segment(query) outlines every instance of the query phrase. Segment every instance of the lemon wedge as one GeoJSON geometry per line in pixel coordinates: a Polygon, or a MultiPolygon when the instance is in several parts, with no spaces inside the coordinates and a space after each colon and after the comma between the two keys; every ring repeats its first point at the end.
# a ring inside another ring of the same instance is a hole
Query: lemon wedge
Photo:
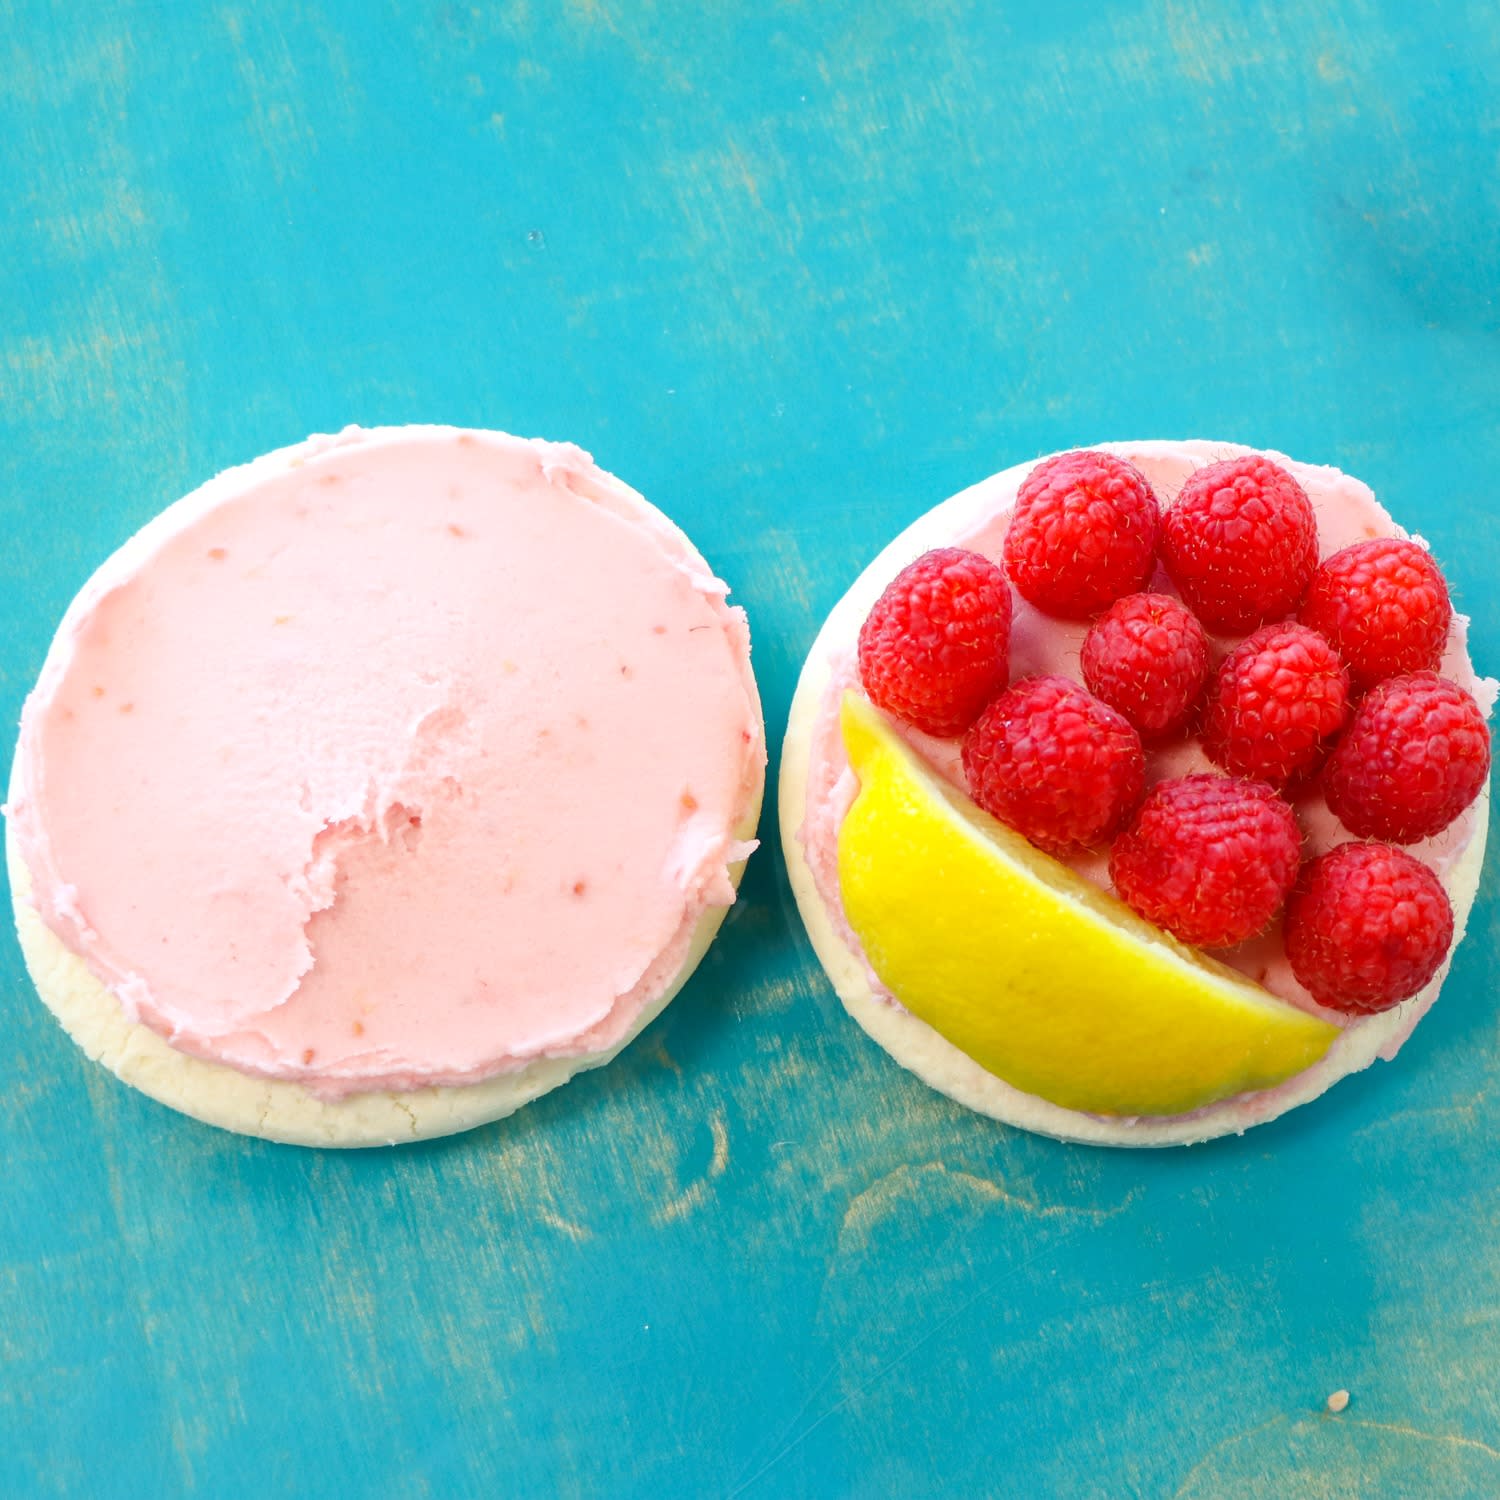
{"type": "Polygon", "coordinates": [[[1105,1115],[1178,1115],[1244,1092],[1272,1087],[1316,1063],[1340,1030],[1282,1001],[1234,971],[1175,940],[979,809],[926,768],[870,703],[850,692],[843,701],[841,727],[850,763],[861,787],[838,833],[838,869],[844,911],[874,972],[901,1004],[991,1073],[1017,1088],[1070,1109],[1105,1115]]]}

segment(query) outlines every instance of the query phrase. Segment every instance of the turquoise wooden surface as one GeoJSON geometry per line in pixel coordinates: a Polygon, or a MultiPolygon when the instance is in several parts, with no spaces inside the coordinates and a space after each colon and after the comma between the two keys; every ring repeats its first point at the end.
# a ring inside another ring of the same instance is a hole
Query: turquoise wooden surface
{"type": "MultiPolygon", "coordinates": [[[[1203,434],[1274,446],[1356,471],[1433,542],[1474,625],[1480,664],[1500,669],[1500,608],[1490,590],[1500,547],[1500,36],[1492,6],[1460,0],[1232,0],[709,4],[632,0],[498,6],[426,0],[0,1],[0,515],[0,700],[12,723],[63,606],[99,558],[163,504],[229,463],[344,422],[457,421],[575,440],[682,520],[750,610],[774,750],[800,659],[825,609],[898,526],[962,485],[1034,453],[1106,437],[1203,434]]],[[[1027,1137],[967,1115],[900,1072],[842,1015],[799,932],[768,815],[741,902],[691,988],[624,1059],[499,1125],[429,1147],[339,1155],[280,1148],[194,1126],[88,1066],[32,997],[12,942],[1,951],[0,1494],[22,1496],[778,1496],[1383,1497],[1500,1495],[1500,1208],[1495,865],[1442,1004],[1401,1057],[1246,1139],[1160,1155],[1104,1154],[1027,1137]]]]}

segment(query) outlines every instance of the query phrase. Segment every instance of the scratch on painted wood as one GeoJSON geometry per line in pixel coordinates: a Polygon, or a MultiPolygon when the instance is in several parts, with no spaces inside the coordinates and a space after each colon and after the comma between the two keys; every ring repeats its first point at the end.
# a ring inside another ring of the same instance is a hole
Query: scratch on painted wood
{"type": "Polygon", "coordinates": [[[1296,1444],[1362,1430],[1420,1445],[1430,1445],[1465,1462],[1467,1455],[1476,1454],[1487,1465],[1500,1462],[1500,1449],[1463,1434],[1431,1432],[1403,1423],[1390,1423],[1323,1412],[1316,1416],[1294,1419],[1282,1413],[1216,1443],[1193,1465],[1174,1494],[1171,1500],[1229,1500],[1228,1485],[1247,1484],[1244,1494],[1291,1493],[1281,1484],[1295,1471],[1303,1481],[1299,1494],[1336,1496],[1364,1493],[1371,1456],[1356,1445],[1346,1452],[1331,1452],[1320,1442],[1316,1454],[1301,1462],[1296,1444]],[[1270,1431],[1279,1432],[1275,1454],[1246,1464],[1230,1455],[1270,1431]]]}
{"type": "MultiPolygon", "coordinates": [[[[951,1168],[941,1160],[917,1164],[904,1163],[885,1173],[852,1198],[843,1212],[829,1278],[845,1271],[855,1277],[878,1227],[917,1210],[943,1218],[966,1219],[996,1208],[1034,1220],[1053,1220],[1072,1225],[1101,1222],[1127,1212],[1142,1190],[1134,1185],[1116,1205],[1047,1203],[979,1173],[951,1168]]],[[[868,1373],[852,1379],[856,1350],[845,1347],[771,1442],[769,1455],[757,1466],[754,1455],[736,1477],[728,1494],[738,1496],[757,1486],[829,1419],[851,1407],[1006,1285],[1024,1276],[1032,1266],[1056,1255],[1074,1230],[1067,1228],[1052,1235],[1030,1255],[931,1322],[919,1315],[895,1333],[907,1340],[868,1373]],[[849,1386],[809,1421],[803,1421],[830,1386],[847,1382],[849,1386]]]]}
{"type": "Polygon", "coordinates": [[[653,1043],[649,1049],[648,1055],[680,1080],[683,1076],[683,1070],[680,1064],[673,1056],[667,1047],[665,1042],[658,1039],[653,1043]]]}
{"type": "Polygon", "coordinates": [[[1289,1419],[1283,1413],[1277,1415],[1243,1431],[1233,1434],[1211,1447],[1193,1466],[1172,1496],[1172,1500],[1187,1500],[1197,1482],[1199,1475],[1213,1464],[1228,1450],[1240,1444],[1251,1441],[1260,1434],[1288,1423],[1289,1419]]]}
{"type": "MultiPolygon", "coordinates": [[[[1479,1122],[1481,1106],[1488,1105],[1490,1091],[1487,1085],[1463,1099],[1445,1104],[1416,1107],[1397,1111],[1374,1118],[1358,1128],[1355,1134],[1361,1136],[1397,1125],[1405,1125],[1417,1120],[1433,1122],[1454,1123],[1465,1129],[1471,1128],[1479,1122]]],[[[1487,1119],[1492,1111],[1486,1108],[1485,1115],[1487,1119]]]]}
{"type": "Polygon", "coordinates": [[[1459,1434],[1437,1433],[1422,1430],[1406,1424],[1376,1422],[1364,1419],[1344,1418],[1342,1425],[1387,1433],[1419,1441],[1436,1443],[1456,1449],[1477,1451],[1489,1459],[1500,1462],[1500,1450],[1479,1440],[1459,1434]]]}
{"type": "Polygon", "coordinates": [[[700,1206],[708,1196],[713,1183],[723,1175],[729,1164],[729,1141],[727,1125],[722,1111],[716,1111],[709,1120],[712,1143],[712,1153],[709,1165],[705,1174],[659,1208],[652,1216],[653,1222],[660,1226],[683,1218],[700,1206]]]}
{"type": "Polygon", "coordinates": [[[889,1379],[892,1373],[1008,1284],[1020,1279],[1035,1265],[1056,1255],[1069,1238],[1065,1234],[1027,1257],[979,1289],[944,1316],[937,1319],[861,1380],[787,1440],[818,1396],[836,1376],[847,1371],[846,1355],[838,1357],[810,1392],[775,1441],[773,1454],[746,1478],[737,1478],[727,1497],[732,1500],[750,1490],[775,1469],[829,1419],[858,1402],[867,1393],[889,1379]]]}
{"type": "Polygon", "coordinates": [[[840,1254],[866,1245],[874,1228],[915,1199],[928,1206],[946,1201],[952,1207],[966,1206],[959,1201],[998,1204],[1034,1219],[1081,1218],[1099,1222],[1125,1212],[1141,1192],[1137,1185],[1117,1204],[1106,1208],[1066,1204],[1043,1204],[1039,1199],[1013,1193],[999,1183],[966,1171],[950,1170],[944,1163],[936,1161],[918,1165],[905,1164],[881,1177],[853,1199],[844,1212],[839,1236],[840,1254]]]}
{"type": "Polygon", "coordinates": [[[585,1243],[593,1238],[593,1232],[588,1227],[566,1218],[552,1209],[544,1207],[538,1210],[537,1216],[539,1221],[563,1234],[577,1243],[585,1243]]]}

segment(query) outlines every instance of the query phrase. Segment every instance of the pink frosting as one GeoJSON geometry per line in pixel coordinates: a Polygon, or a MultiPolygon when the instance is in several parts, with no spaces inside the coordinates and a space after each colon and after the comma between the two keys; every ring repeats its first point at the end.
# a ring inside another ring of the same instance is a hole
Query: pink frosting
{"type": "MultiPolygon", "coordinates": [[[[855,951],[859,948],[844,919],[838,889],[836,836],[857,788],[842,745],[838,706],[845,691],[860,687],[853,650],[844,649],[830,661],[831,675],[813,731],[807,814],[802,836],[810,867],[823,897],[855,951]]],[[[1273,453],[1303,484],[1316,513],[1323,558],[1357,541],[1402,533],[1366,485],[1336,469],[1300,464],[1273,453]]],[[[1011,680],[1030,674],[1059,672],[1081,682],[1080,647],[1088,626],[1046,618],[1015,594],[1011,645],[1011,680]]],[[[1295,978],[1286,959],[1279,924],[1259,938],[1216,956],[1286,1000],[1344,1027],[1359,1022],[1320,1006],[1295,978]]],[[[1189,475],[1206,461],[1201,452],[1157,441],[1119,449],[1147,476],[1163,504],[1170,504],[1189,475]]],[[[957,527],[949,544],[967,547],[999,561],[1020,477],[1015,483],[988,493],[982,509],[957,527]]],[[[1466,620],[1455,619],[1440,671],[1475,695],[1487,714],[1495,702],[1496,682],[1476,677],[1466,649],[1466,620]]],[[[1351,838],[1315,791],[1295,802],[1309,858],[1351,838]]],[[[1445,830],[1408,850],[1443,875],[1467,845],[1476,829],[1477,810],[1472,807],[1445,830]]],[[[1148,751],[1147,782],[1214,768],[1195,740],[1148,751]]],[[[940,741],[898,724],[909,744],[953,786],[965,787],[958,741],[940,741]]],[[[1068,864],[1099,887],[1110,890],[1106,852],[1091,852],[1069,859],[1068,864]]],[[[1150,586],[1158,592],[1176,593],[1160,569],[1150,586]]],[[[1392,1053],[1420,1016],[1412,1005],[1407,1026],[1390,1049],[1392,1053]]],[[[876,995],[896,1003],[871,972],[876,995]]],[[[1214,641],[1216,660],[1229,642],[1214,641]]]]}
{"type": "Polygon", "coordinates": [[[25,710],[8,811],[42,919],[137,1018],[186,1052],[264,1076],[302,1081],[324,1095],[476,1081],[540,1057],[595,1052],[618,1042],[678,974],[705,909],[734,901],[729,867],[753,848],[735,835],[756,806],[766,756],[744,617],[681,532],[577,448],[444,428],[402,428],[320,438],[228,473],[166,511],[102,567],[70,608],[25,710]]]}

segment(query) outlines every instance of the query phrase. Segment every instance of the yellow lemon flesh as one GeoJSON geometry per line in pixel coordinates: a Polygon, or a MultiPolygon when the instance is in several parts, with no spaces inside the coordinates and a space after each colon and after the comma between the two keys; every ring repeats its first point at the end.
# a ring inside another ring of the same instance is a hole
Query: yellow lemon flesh
{"type": "Polygon", "coordinates": [[[1019,1089],[1071,1109],[1106,1115],[1174,1115],[1281,1082],[1321,1059],[1339,1031],[1179,942],[994,820],[927,769],[871,704],[851,693],[844,700],[841,731],[860,789],[839,833],[838,864],[843,908],[872,969],[901,1004],[990,1072],[1019,1089]]]}

